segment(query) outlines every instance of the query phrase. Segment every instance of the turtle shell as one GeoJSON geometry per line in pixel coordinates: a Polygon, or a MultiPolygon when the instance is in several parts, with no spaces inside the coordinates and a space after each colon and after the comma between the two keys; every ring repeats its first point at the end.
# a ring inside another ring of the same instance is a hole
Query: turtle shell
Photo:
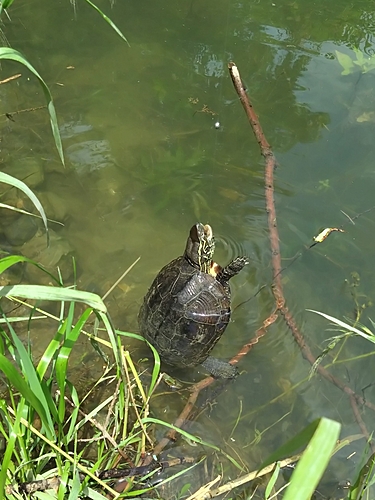
{"type": "Polygon", "coordinates": [[[196,366],[205,360],[222,335],[230,319],[230,288],[225,283],[221,283],[210,274],[201,271],[192,265],[186,256],[181,256],[169,263],[159,272],[146,295],[138,317],[141,334],[156,348],[163,362],[173,366],[184,367],[196,366]]]}

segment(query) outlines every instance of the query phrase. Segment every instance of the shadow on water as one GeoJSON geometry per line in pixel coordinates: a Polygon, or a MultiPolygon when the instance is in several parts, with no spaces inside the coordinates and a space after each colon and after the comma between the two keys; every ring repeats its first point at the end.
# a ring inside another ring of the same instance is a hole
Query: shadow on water
{"type": "MultiPolygon", "coordinates": [[[[37,192],[49,217],[65,224],[51,224],[52,244],[48,252],[41,249],[40,227],[23,216],[6,215],[1,222],[2,248],[24,254],[55,270],[59,265],[68,284],[72,278],[71,255],[77,259],[79,287],[103,294],[139,255],[142,260],[109,297],[108,306],[117,328],[137,332],[137,312],[147,288],[163,265],[183,252],[188,230],[196,220],[211,223],[218,238],[216,260],[224,265],[235,256],[245,254],[252,260],[246,271],[233,281],[234,318],[214,353],[227,359],[234,355],[273,311],[270,256],[266,215],[264,209],[263,160],[231,84],[225,65],[233,58],[238,64],[268,139],[278,159],[275,192],[283,264],[287,265],[323,227],[339,226],[352,217],[373,205],[374,175],[374,73],[342,75],[334,50],[351,54],[354,47],[372,54],[374,25],[369,2],[335,2],[263,3],[241,4],[225,1],[158,3],[117,2],[109,14],[130,39],[130,48],[118,39],[91,10],[82,4],[75,17],[67,1],[51,5],[45,0],[41,9],[34,9],[30,3],[20,1],[4,31],[12,46],[24,52],[51,86],[56,102],[68,168],[60,166],[51,139],[47,114],[43,110],[14,114],[18,110],[44,105],[38,84],[25,74],[14,84],[0,87],[4,112],[13,113],[14,122],[1,116],[1,153],[4,171],[22,179],[37,192]]],[[[345,395],[317,376],[308,381],[309,369],[283,321],[278,321],[240,365],[242,374],[188,430],[237,456],[246,469],[254,469],[267,455],[317,416],[332,417],[343,424],[343,436],[359,433],[345,395]]],[[[319,354],[331,334],[326,323],[305,309],[321,310],[336,317],[356,319],[371,327],[375,278],[372,262],[374,244],[374,213],[370,212],[345,227],[346,233],[332,235],[324,244],[302,254],[282,276],[288,305],[315,354],[319,354]]],[[[343,345],[331,369],[359,394],[365,386],[368,400],[374,397],[372,357],[358,359],[372,348],[362,340],[352,340],[343,345]]],[[[154,412],[171,422],[181,409],[182,400],[164,387],[154,403],[154,412]]],[[[364,442],[358,442],[334,460],[329,478],[352,478],[357,459],[344,460],[353,451],[360,455],[364,442]]],[[[8,190],[4,200],[22,205],[25,201],[20,194],[8,190]]],[[[203,375],[199,371],[180,373],[182,380],[197,380],[203,375]]],[[[3,71],[10,75],[17,66],[5,63],[3,71]]],[[[137,344],[140,358],[150,354],[137,344]]],[[[26,278],[32,281],[38,278],[27,271],[26,278]]],[[[183,453],[192,453],[184,442],[183,453]]]]}

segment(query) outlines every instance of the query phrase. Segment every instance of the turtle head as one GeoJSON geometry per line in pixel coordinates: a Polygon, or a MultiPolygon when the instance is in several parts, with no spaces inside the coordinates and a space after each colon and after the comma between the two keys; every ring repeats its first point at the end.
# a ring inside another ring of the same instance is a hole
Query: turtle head
{"type": "Polygon", "coordinates": [[[207,224],[197,223],[191,229],[187,242],[185,252],[185,256],[193,266],[199,268],[201,272],[209,273],[215,248],[215,242],[211,226],[207,224]]]}

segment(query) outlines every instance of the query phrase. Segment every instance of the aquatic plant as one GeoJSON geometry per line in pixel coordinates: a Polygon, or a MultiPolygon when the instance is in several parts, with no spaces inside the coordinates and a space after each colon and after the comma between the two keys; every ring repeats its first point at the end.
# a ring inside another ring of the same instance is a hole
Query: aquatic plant
{"type": "Polygon", "coordinates": [[[370,56],[366,56],[362,51],[358,49],[354,49],[355,58],[349,55],[344,53],[337,50],[335,51],[338,61],[343,68],[342,75],[346,75],[354,73],[360,70],[362,74],[364,74],[375,69],[375,55],[370,56]]]}

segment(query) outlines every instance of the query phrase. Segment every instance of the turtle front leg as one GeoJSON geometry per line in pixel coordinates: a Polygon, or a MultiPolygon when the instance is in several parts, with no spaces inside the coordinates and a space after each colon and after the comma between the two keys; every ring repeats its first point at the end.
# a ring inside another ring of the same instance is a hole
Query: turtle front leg
{"type": "Polygon", "coordinates": [[[210,356],[201,364],[213,377],[217,378],[228,379],[232,379],[239,375],[238,368],[225,361],[210,356]]]}
{"type": "Polygon", "coordinates": [[[216,280],[220,282],[221,284],[225,284],[230,279],[241,271],[245,265],[249,264],[249,259],[244,256],[240,256],[242,257],[237,257],[231,262],[226,266],[220,270],[216,276],[216,280]]]}

